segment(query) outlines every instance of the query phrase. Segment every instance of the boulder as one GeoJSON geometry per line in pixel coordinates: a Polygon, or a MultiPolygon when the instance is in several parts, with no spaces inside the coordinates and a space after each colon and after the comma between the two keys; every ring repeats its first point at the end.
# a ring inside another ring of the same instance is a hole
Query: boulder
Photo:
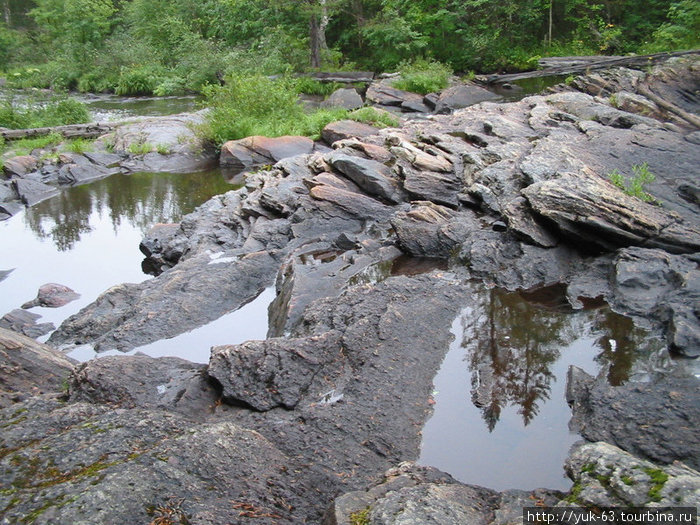
{"type": "Polygon", "coordinates": [[[64,394],[68,378],[74,367],[75,362],[65,356],[60,352],[46,345],[38,343],[34,340],[11,330],[0,328],[0,407],[5,407],[34,395],[47,393],[64,394]]]}
{"type": "Polygon", "coordinates": [[[21,156],[17,156],[4,160],[4,171],[7,176],[12,177],[22,177],[27,174],[33,172],[37,167],[37,160],[35,157],[28,155],[23,155],[21,156]]]}
{"type": "Polygon", "coordinates": [[[399,203],[402,199],[402,195],[398,186],[393,177],[391,169],[384,165],[375,161],[347,155],[340,153],[333,153],[327,157],[327,162],[353,182],[369,195],[373,196],[392,203],[399,203]]]}
{"type": "Polygon", "coordinates": [[[255,165],[272,164],[285,158],[311,153],[315,147],[312,140],[306,137],[298,136],[287,136],[272,138],[260,136],[253,136],[238,140],[226,142],[222,147],[220,157],[220,165],[239,170],[243,170],[255,165]]]}
{"type": "Polygon", "coordinates": [[[17,196],[14,190],[10,181],[0,181],[0,203],[3,203],[17,199],[17,196]]]}
{"type": "Polygon", "coordinates": [[[697,507],[700,503],[700,473],[681,463],[665,466],[638,458],[613,445],[604,442],[586,443],[580,442],[574,446],[565,464],[565,469],[568,475],[574,482],[574,486],[568,498],[568,503],[587,508],[633,507],[697,507]]]}
{"type": "Polygon", "coordinates": [[[41,318],[41,315],[21,309],[16,309],[0,317],[0,328],[8,329],[25,335],[32,338],[37,338],[52,332],[55,328],[54,323],[37,323],[37,320],[41,318]]]}
{"type": "Polygon", "coordinates": [[[603,441],[613,444],[631,454],[658,463],[669,464],[679,460],[696,469],[700,468],[700,442],[697,438],[697,430],[692,422],[700,420],[700,385],[696,377],[663,377],[656,381],[647,383],[629,383],[619,386],[610,386],[603,377],[597,380],[572,366],[567,377],[567,400],[572,407],[573,417],[569,426],[590,441],[603,441]]]}
{"type": "Polygon", "coordinates": [[[361,97],[354,88],[342,88],[333,92],[327,99],[322,102],[321,106],[331,108],[335,107],[349,110],[353,110],[362,107],[364,103],[361,97]]]}
{"type": "MultiPolygon", "coordinates": [[[[57,182],[60,184],[71,184],[69,185],[81,184],[107,177],[121,172],[118,161],[114,167],[109,167],[103,164],[94,162],[90,159],[94,158],[99,159],[99,153],[91,156],[67,153],[63,153],[59,156],[59,160],[62,164],[57,174],[57,182]]],[[[116,157],[121,160],[119,156],[115,155],[109,157],[116,157]]],[[[115,164],[115,162],[107,162],[110,164],[115,164]]]]}
{"type": "Polygon", "coordinates": [[[60,284],[52,283],[47,283],[40,287],[36,298],[22,305],[22,309],[29,309],[37,306],[53,308],[61,307],[79,298],[81,296],[68,287],[60,284]]]}
{"type": "Polygon", "coordinates": [[[435,105],[435,113],[442,114],[447,114],[458,109],[464,108],[486,101],[500,100],[500,96],[474,84],[460,84],[441,91],[435,105]]]}
{"type": "Polygon", "coordinates": [[[32,206],[42,201],[52,197],[58,194],[59,190],[54,187],[37,181],[21,179],[14,179],[12,182],[13,187],[19,198],[25,205],[32,206]]]}
{"type": "Polygon", "coordinates": [[[422,102],[422,96],[414,93],[394,88],[389,85],[385,82],[375,82],[370,85],[366,94],[366,99],[374,104],[382,106],[400,106],[406,102],[422,102]]]}
{"type": "Polygon", "coordinates": [[[567,174],[557,179],[533,184],[523,190],[523,194],[537,214],[555,223],[562,235],[591,249],[611,250],[617,247],[638,245],[661,248],[673,253],[690,253],[700,250],[700,225],[684,222],[675,214],[626,194],[620,189],[588,170],[567,174]]]}
{"type": "Polygon", "coordinates": [[[82,364],[75,369],[70,377],[68,393],[72,402],[82,401],[94,403],[111,405],[122,408],[162,409],[179,413],[194,419],[204,419],[212,412],[219,395],[209,383],[205,367],[179,358],[171,357],[152,358],[144,355],[110,356],[92,360],[82,364]]]}
{"type": "Polygon", "coordinates": [[[322,131],[321,135],[324,142],[329,145],[333,145],[336,141],[353,138],[362,138],[377,134],[379,130],[373,126],[352,120],[340,120],[328,124],[322,131]]]}

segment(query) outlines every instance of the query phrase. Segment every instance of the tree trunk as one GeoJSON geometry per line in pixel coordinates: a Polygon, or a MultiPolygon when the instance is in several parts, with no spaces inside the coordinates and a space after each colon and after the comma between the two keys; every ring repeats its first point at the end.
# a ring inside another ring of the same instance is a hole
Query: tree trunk
{"type": "Polygon", "coordinates": [[[553,0],[550,0],[549,7],[549,13],[548,34],[548,45],[551,46],[552,40],[553,18],[553,0]]]}
{"type": "Polygon", "coordinates": [[[319,19],[317,15],[313,14],[310,19],[309,24],[310,46],[310,64],[312,68],[321,68],[321,50],[320,27],[319,19]]]}
{"type": "Polygon", "coordinates": [[[3,11],[4,19],[5,23],[8,28],[11,28],[11,12],[9,2],[9,0],[3,0],[3,11]]]}

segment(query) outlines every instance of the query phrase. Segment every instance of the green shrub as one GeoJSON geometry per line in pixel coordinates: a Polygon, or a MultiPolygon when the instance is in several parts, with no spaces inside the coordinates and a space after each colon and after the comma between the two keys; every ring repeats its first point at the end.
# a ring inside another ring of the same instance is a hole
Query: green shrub
{"type": "Polygon", "coordinates": [[[3,101],[0,105],[0,127],[6,127],[12,129],[17,129],[45,127],[88,122],[91,116],[85,105],[78,101],[64,96],[54,96],[48,99],[38,97],[27,101],[21,105],[16,103],[12,99],[3,101]]]}
{"type": "Polygon", "coordinates": [[[314,95],[327,97],[343,85],[335,82],[329,82],[325,83],[310,77],[302,76],[294,79],[294,85],[297,92],[309,95],[314,95]]]}
{"type": "Polygon", "coordinates": [[[88,152],[93,150],[94,140],[87,139],[81,138],[77,138],[71,140],[66,143],[66,149],[74,153],[81,154],[88,152]]]}
{"type": "Polygon", "coordinates": [[[12,151],[14,155],[27,155],[36,149],[42,149],[54,146],[62,142],[64,138],[61,134],[55,132],[39,137],[27,139],[22,139],[5,143],[2,153],[9,151],[12,151]]]}
{"type": "Polygon", "coordinates": [[[380,110],[370,107],[364,107],[349,113],[348,118],[361,122],[370,124],[380,128],[385,127],[395,127],[399,125],[399,119],[387,111],[380,110]]]}
{"type": "Polygon", "coordinates": [[[122,68],[115,90],[115,94],[125,96],[151,95],[158,84],[158,80],[157,75],[153,68],[146,66],[138,66],[140,67],[122,68]]]}
{"type": "Polygon", "coordinates": [[[452,74],[452,70],[448,66],[436,61],[421,59],[410,62],[402,62],[399,66],[399,70],[401,74],[401,78],[393,83],[394,87],[404,90],[421,94],[426,94],[442,90],[447,87],[449,79],[452,74]]]}
{"type": "Polygon", "coordinates": [[[129,145],[128,150],[131,154],[136,155],[144,155],[153,151],[154,147],[150,143],[146,142],[139,142],[137,143],[133,143],[129,145]]]}
{"type": "Polygon", "coordinates": [[[652,203],[657,201],[645,191],[644,186],[655,181],[655,175],[649,171],[648,164],[645,162],[640,165],[634,165],[632,168],[634,175],[629,180],[617,170],[614,170],[607,176],[613,184],[622,190],[628,195],[638,198],[642,201],[652,203]]]}

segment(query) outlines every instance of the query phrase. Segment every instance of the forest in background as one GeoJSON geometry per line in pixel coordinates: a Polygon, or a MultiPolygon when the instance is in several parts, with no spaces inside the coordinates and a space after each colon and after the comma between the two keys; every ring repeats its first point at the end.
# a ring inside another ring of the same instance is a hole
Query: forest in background
{"type": "Polygon", "coordinates": [[[644,3],[633,0],[173,0],[2,0],[2,22],[0,26],[0,66],[8,85],[16,87],[45,87],[92,92],[113,92],[124,95],[165,95],[198,92],[231,76],[283,74],[317,69],[391,71],[418,59],[447,66],[455,72],[508,72],[535,68],[540,56],[637,53],[697,48],[700,36],[700,3],[695,0],[650,0],[644,3]]]}

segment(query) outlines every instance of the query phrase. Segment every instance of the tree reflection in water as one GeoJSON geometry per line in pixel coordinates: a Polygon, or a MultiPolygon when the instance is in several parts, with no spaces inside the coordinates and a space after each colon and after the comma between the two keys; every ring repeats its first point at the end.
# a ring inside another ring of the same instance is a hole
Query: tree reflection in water
{"type": "Polygon", "coordinates": [[[145,232],[156,223],[177,222],[186,214],[211,197],[239,187],[229,184],[217,170],[192,174],[170,174],[136,173],[128,175],[116,175],[88,184],[65,189],[57,196],[40,203],[27,210],[25,217],[29,227],[40,239],[51,239],[59,251],[70,251],[80,240],[81,236],[92,231],[91,219],[95,216],[108,217],[115,232],[124,220],[145,232]]]}
{"type": "Polygon", "coordinates": [[[549,399],[553,381],[557,380],[551,368],[561,356],[561,350],[586,334],[595,338],[595,344],[602,350],[595,359],[607,372],[608,381],[613,385],[621,384],[629,379],[638,358],[659,350],[659,345],[648,339],[646,331],[635,327],[630,319],[617,314],[605,307],[585,312],[574,312],[565,300],[563,287],[555,286],[532,292],[508,292],[498,289],[483,290],[474,295],[474,304],[462,312],[459,320],[462,330],[461,346],[465,349],[471,375],[471,402],[479,409],[489,431],[493,431],[505,407],[514,406],[526,427],[538,413],[541,404],[549,399]]]}

